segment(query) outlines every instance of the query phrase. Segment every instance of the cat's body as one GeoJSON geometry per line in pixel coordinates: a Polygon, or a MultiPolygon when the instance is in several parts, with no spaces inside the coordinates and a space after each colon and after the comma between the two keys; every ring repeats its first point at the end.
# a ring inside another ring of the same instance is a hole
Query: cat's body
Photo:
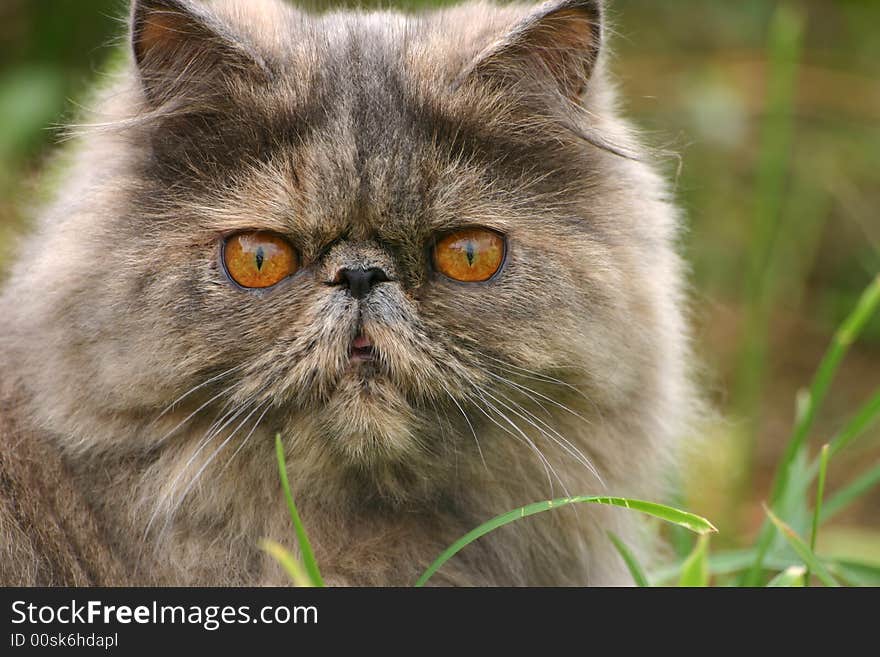
{"type": "MultiPolygon", "coordinates": [[[[272,1],[199,4],[175,0],[135,2],[132,65],[101,98],[99,124],[80,137],[58,198],[22,245],[0,299],[0,349],[4,423],[0,424],[0,579],[3,583],[284,584],[283,572],[258,547],[261,538],[294,544],[277,474],[273,436],[283,436],[293,491],[327,581],[334,584],[407,585],[452,541],[492,515],[556,494],[606,494],[654,497],[692,410],[674,208],[616,110],[605,74],[598,3],[569,0],[539,7],[468,5],[425,15],[339,13],[312,18],[272,1]],[[240,232],[271,231],[294,246],[301,269],[267,290],[243,289],[230,281],[223,241],[240,232]],[[431,266],[437,237],[467,226],[482,226],[506,238],[504,265],[486,282],[454,282],[431,266]],[[348,270],[383,272],[364,296],[339,282],[348,270]],[[372,345],[368,360],[354,359],[352,343],[366,334],[372,345]],[[50,494],[55,480],[70,494],[50,494]]],[[[604,533],[611,529],[639,551],[648,544],[639,520],[626,511],[582,507],[543,514],[506,527],[470,546],[435,575],[435,582],[467,585],[626,584],[625,568],[604,533]]]]}

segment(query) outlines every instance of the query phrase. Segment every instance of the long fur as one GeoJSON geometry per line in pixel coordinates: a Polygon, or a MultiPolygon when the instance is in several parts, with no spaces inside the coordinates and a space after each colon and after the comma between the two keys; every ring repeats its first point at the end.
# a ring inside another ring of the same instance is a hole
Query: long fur
{"type": "MultiPolygon", "coordinates": [[[[539,7],[472,3],[424,14],[337,12],[311,16],[276,1],[141,0],[132,9],[134,56],[118,79],[98,96],[95,112],[72,130],[74,155],[56,199],[21,245],[0,299],[0,344],[7,417],[3,450],[20,450],[21,440],[38,441],[57,458],[75,497],[54,500],[66,516],[93,518],[103,552],[88,562],[100,583],[241,585],[286,582],[280,570],[258,547],[261,537],[292,543],[274,461],[273,436],[284,438],[294,495],[329,583],[360,585],[409,585],[446,545],[490,516],[530,502],[569,493],[657,497],[693,411],[681,263],[675,249],[679,219],[665,185],[619,112],[608,76],[599,2],[556,0],[539,7]],[[289,237],[305,266],[268,291],[245,291],[231,284],[219,261],[223,238],[239,230],[271,230],[289,237]],[[429,251],[438,233],[476,224],[506,234],[509,248],[503,270],[487,283],[459,284],[432,270],[429,251]],[[361,301],[331,283],[341,267],[381,267],[389,278],[361,301]],[[378,354],[376,362],[352,369],[347,352],[357,331],[369,333],[378,354]]],[[[612,530],[642,553],[651,551],[649,534],[633,514],[620,509],[568,508],[512,524],[470,546],[440,571],[434,582],[463,585],[625,584],[625,570],[604,532],[612,530]]],[[[14,514],[0,515],[0,544],[12,557],[0,566],[3,582],[80,583],[70,569],[40,566],[70,557],[61,545],[18,550],[30,530],[14,514]]],[[[6,479],[22,481],[22,466],[4,463],[6,479]]],[[[45,489],[25,486],[28,495],[44,500],[45,489]]]]}

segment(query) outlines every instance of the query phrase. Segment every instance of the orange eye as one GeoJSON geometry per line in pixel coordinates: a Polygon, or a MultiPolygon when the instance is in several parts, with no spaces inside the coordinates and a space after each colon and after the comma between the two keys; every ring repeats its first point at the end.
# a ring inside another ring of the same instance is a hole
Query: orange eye
{"type": "Polygon", "coordinates": [[[223,251],[224,265],[230,277],[239,285],[246,288],[264,288],[272,286],[296,271],[299,266],[298,258],[294,248],[283,238],[273,233],[256,231],[234,235],[227,239],[223,251]]]}
{"type": "Polygon", "coordinates": [[[497,272],[503,262],[505,251],[505,241],[501,235],[491,230],[479,228],[467,228],[444,236],[434,246],[434,263],[437,270],[448,277],[461,282],[479,282],[488,280],[497,272]]]}

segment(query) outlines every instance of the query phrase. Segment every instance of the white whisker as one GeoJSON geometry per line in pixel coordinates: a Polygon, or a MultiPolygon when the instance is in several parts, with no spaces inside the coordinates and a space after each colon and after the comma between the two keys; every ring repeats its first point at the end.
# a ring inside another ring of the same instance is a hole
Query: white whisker
{"type": "Polygon", "coordinates": [[[491,397],[498,403],[506,408],[528,423],[557,445],[565,452],[590,471],[604,489],[604,481],[593,464],[586,455],[557,430],[536,416],[527,409],[502,393],[498,392],[509,404],[497,398],[487,391],[482,391],[491,397]]]}
{"type": "Polygon", "coordinates": [[[158,440],[158,444],[162,444],[182,427],[211,404],[221,397],[234,391],[234,390],[239,384],[234,382],[233,384],[222,390],[202,404],[182,420],[158,440]]]}
{"type": "MultiPolygon", "coordinates": [[[[195,460],[208,444],[218,433],[212,429],[218,422],[222,422],[224,418],[228,418],[218,430],[221,431],[239,416],[250,404],[250,401],[240,407],[238,411],[233,412],[234,408],[223,414],[221,418],[210,427],[198,445],[194,452],[189,458],[184,466],[179,470],[166,491],[157,502],[145,529],[145,536],[148,534],[161,510],[170,499],[174,497],[177,488],[177,484],[195,460]]],[[[224,407],[228,406],[228,402],[224,407]]]]}
{"type": "Polygon", "coordinates": [[[524,378],[529,378],[543,382],[562,386],[570,389],[590,401],[584,392],[570,383],[543,373],[512,364],[486,354],[481,354],[481,357],[493,361],[498,364],[492,366],[500,368],[524,378]]]}
{"type": "Polygon", "coordinates": [[[553,486],[552,479],[554,476],[567,496],[570,495],[564,482],[561,478],[556,470],[549,461],[526,433],[517,424],[485,398],[482,393],[483,391],[478,387],[474,385],[474,390],[486,406],[488,408],[493,411],[513,428],[516,433],[516,435],[498,422],[481,408],[479,405],[474,405],[491,421],[504,431],[513,436],[519,435],[535,453],[543,465],[548,478],[548,482],[550,486],[550,496],[553,497],[553,486]]]}
{"type": "Polygon", "coordinates": [[[249,432],[224,466],[221,472],[226,469],[232,461],[245,446],[258,427],[261,422],[271,407],[271,401],[266,401],[264,409],[249,432]]]}
{"type": "Polygon", "coordinates": [[[528,395],[535,395],[554,405],[590,425],[591,421],[562,403],[555,400],[532,389],[517,383],[505,377],[487,371],[486,373],[500,381],[506,384],[516,388],[522,391],[528,395]]]}
{"type": "Polygon", "coordinates": [[[165,415],[179,403],[193,393],[216,381],[229,375],[237,370],[241,369],[244,365],[239,365],[228,369],[191,388],[178,397],[167,406],[151,421],[149,427],[154,424],[165,415]]]}
{"type": "Polygon", "coordinates": [[[458,409],[464,418],[473,436],[481,461],[488,473],[488,466],[486,462],[475,430],[465,411],[446,386],[441,381],[441,385],[446,393],[458,409]]]}
{"type": "Polygon", "coordinates": [[[209,456],[194,475],[187,486],[181,494],[176,502],[175,507],[168,516],[167,521],[171,519],[192,489],[200,479],[201,476],[218,455],[230,441],[234,438],[237,433],[262,406],[266,401],[256,405],[248,414],[230,433],[221,443],[209,456]]]}

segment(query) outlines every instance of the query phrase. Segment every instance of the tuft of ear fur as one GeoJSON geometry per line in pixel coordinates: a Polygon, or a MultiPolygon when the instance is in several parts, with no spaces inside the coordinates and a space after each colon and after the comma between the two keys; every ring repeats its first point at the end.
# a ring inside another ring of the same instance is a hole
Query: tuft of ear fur
{"type": "Polygon", "coordinates": [[[198,84],[210,86],[219,77],[237,72],[270,74],[264,60],[255,49],[237,34],[216,15],[200,4],[191,0],[133,0],[131,11],[131,42],[134,59],[139,71],[144,92],[149,103],[156,106],[179,94],[183,87],[198,84]]]}
{"type": "Polygon", "coordinates": [[[512,29],[482,50],[458,77],[455,87],[475,79],[513,83],[523,80],[537,81],[545,86],[549,82],[554,89],[570,100],[577,100],[586,87],[600,52],[602,36],[602,4],[600,0],[551,0],[542,4],[514,25],[512,29]]]}

